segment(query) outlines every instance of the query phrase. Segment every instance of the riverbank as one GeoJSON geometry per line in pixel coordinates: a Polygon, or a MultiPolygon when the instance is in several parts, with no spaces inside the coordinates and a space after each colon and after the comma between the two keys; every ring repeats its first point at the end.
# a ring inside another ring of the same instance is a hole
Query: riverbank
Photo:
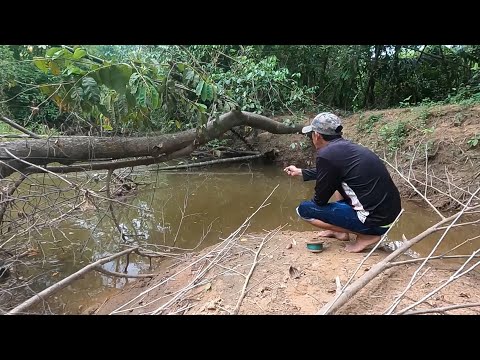
{"type": "MultiPolygon", "coordinates": [[[[160,309],[159,314],[233,314],[244,289],[245,295],[238,308],[238,314],[314,314],[335,296],[337,276],[343,286],[353,274],[366,253],[349,253],[344,250],[344,242],[332,239],[324,239],[324,252],[312,253],[307,250],[305,242],[317,238],[318,232],[304,232],[280,231],[275,236],[266,238],[266,243],[260,248],[266,234],[240,236],[232,243],[229,251],[222,251],[224,246],[212,246],[176,264],[167,260],[158,271],[158,275],[151,279],[141,279],[107,299],[105,303],[96,305],[85,310],[84,314],[147,314],[160,309]],[[252,268],[258,250],[257,265],[252,268]],[[251,273],[246,286],[247,277],[251,273]],[[202,274],[210,266],[209,270],[202,274]]],[[[382,314],[403,289],[417,267],[417,263],[399,265],[389,269],[372,281],[349,302],[337,314],[382,314]]],[[[466,302],[476,302],[480,297],[480,283],[477,272],[464,276],[419,306],[416,310],[426,310],[466,302]]],[[[412,299],[418,299],[439,286],[458,267],[458,263],[442,260],[429,263],[428,270],[408,293],[405,301],[401,302],[397,309],[401,310],[412,299]]],[[[390,253],[385,248],[373,253],[359,270],[356,276],[362,275],[390,253]]],[[[475,308],[450,310],[449,314],[480,314],[475,308]]]]}
{"type": "MultiPolygon", "coordinates": [[[[318,232],[303,232],[283,231],[271,238],[258,254],[259,261],[252,271],[252,262],[261,244],[261,236],[238,237],[221,262],[211,265],[218,252],[215,245],[195,254],[175,265],[167,261],[163,264],[155,278],[148,280],[139,280],[97,306],[86,309],[85,313],[107,314],[111,313],[136,314],[155,312],[165,314],[228,314],[234,312],[245,288],[246,294],[239,307],[239,314],[314,314],[335,295],[337,276],[342,284],[346,283],[366,253],[352,254],[344,250],[344,243],[337,240],[324,239],[326,247],[322,253],[310,253],[304,243],[317,238],[318,232]],[[196,278],[209,264],[213,267],[200,278],[196,278]],[[252,276],[246,285],[246,277],[251,272],[252,276]]],[[[422,200],[420,196],[401,177],[406,177],[425,194],[436,208],[445,211],[457,209],[480,184],[479,168],[480,148],[475,139],[480,138],[480,106],[447,105],[370,111],[353,115],[344,119],[345,137],[369,147],[398,170],[388,167],[404,199],[422,200]],[[425,189],[425,183],[434,186],[425,189]]],[[[407,285],[419,263],[411,263],[392,267],[378,276],[360,291],[355,298],[339,310],[339,314],[382,314],[407,285]]],[[[261,151],[276,150],[278,166],[294,164],[300,167],[313,166],[314,153],[303,135],[274,135],[262,132],[246,139],[261,151]]],[[[476,303],[480,297],[478,272],[473,271],[454,282],[434,295],[415,309],[443,308],[461,303],[476,303]]],[[[401,309],[413,299],[417,300],[442,284],[459,266],[458,261],[434,260],[423,269],[427,272],[417,277],[417,282],[396,309],[401,309]]],[[[377,250],[359,270],[356,277],[370,270],[371,266],[387,256],[387,250],[377,250]]],[[[447,311],[451,314],[478,314],[474,307],[447,311]]],[[[280,117],[278,121],[289,121],[288,117],[280,117]]]]}

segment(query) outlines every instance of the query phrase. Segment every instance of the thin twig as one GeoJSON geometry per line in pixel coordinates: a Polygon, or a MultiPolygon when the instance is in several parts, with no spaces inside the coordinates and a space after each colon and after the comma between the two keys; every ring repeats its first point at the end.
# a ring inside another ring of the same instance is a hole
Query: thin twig
{"type": "Polygon", "coordinates": [[[383,234],[380,240],[363,259],[357,267],[356,269],[349,279],[340,291],[337,291],[334,298],[326,305],[322,309],[322,313],[326,314],[335,303],[339,297],[343,294],[359,270],[365,262],[378,247],[382,243],[383,239],[387,236],[389,232],[400,218],[404,211],[403,207],[400,212],[394,221],[385,234],[383,234]]]}
{"type": "Polygon", "coordinates": [[[13,121],[4,116],[1,116],[0,119],[1,120],[9,125],[22,132],[28,135],[33,138],[38,139],[42,138],[40,136],[25,128],[19,125],[13,121]]]}
{"type": "Polygon", "coordinates": [[[131,275],[123,273],[109,271],[102,268],[103,267],[98,267],[94,269],[94,270],[106,275],[111,276],[126,278],[152,278],[156,276],[155,274],[145,274],[131,275]]]}
{"type": "Polygon", "coordinates": [[[381,159],[386,163],[393,169],[411,186],[413,190],[419,194],[428,204],[440,217],[443,221],[445,218],[429,200],[412,184],[409,179],[408,179],[395,167],[391,164],[385,159],[381,159]]]}
{"type": "MultiPolygon", "coordinates": [[[[264,208],[267,201],[278,187],[280,185],[277,185],[268,196],[257,209],[257,210],[248,217],[241,226],[230,235],[224,242],[220,243],[216,246],[209,252],[192,263],[188,264],[179,271],[153,286],[147,289],[132,299],[115,309],[110,314],[118,313],[126,310],[122,310],[127,306],[141,297],[159,287],[182,272],[190,268],[194,265],[205,259],[210,255],[214,253],[223,246],[224,248],[231,247],[233,244],[232,240],[242,231],[240,230],[245,230],[249,223],[251,219],[260,209],[264,208]]],[[[152,312],[153,313],[159,313],[168,305],[166,304],[163,305],[152,312]]],[[[197,280],[206,272],[203,272],[191,282],[199,281],[197,280]]],[[[214,258],[218,258],[218,253],[214,258]]],[[[180,297],[179,295],[177,299],[180,297]]]]}
{"type": "Polygon", "coordinates": [[[474,240],[478,238],[480,238],[480,235],[467,239],[456,246],[448,251],[442,254],[441,256],[445,256],[446,254],[450,253],[466,243],[470,241],[474,240]]]}
{"type": "Polygon", "coordinates": [[[472,254],[458,270],[443,284],[430,292],[421,299],[414,303],[408,306],[396,313],[398,315],[404,314],[404,313],[420,304],[445,287],[462,276],[469,272],[475,268],[480,265],[480,261],[477,262],[469,268],[463,272],[460,272],[465,266],[480,250],[479,248],[478,250],[472,253],[472,254]]]}
{"type": "Polygon", "coordinates": [[[468,304],[461,304],[453,305],[437,308],[418,310],[404,313],[404,315],[414,315],[430,313],[444,312],[445,311],[457,309],[475,307],[479,307],[480,303],[470,303],[468,304]]]}
{"type": "Polygon", "coordinates": [[[35,164],[31,163],[12,154],[8,149],[4,148],[3,148],[7,154],[11,156],[17,160],[22,162],[28,165],[41,170],[48,173],[53,175],[57,177],[68,184],[73,187],[75,185],[63,177],[45,168],[43,168],[35,164]]]}
{"type": "Polygon", "coordinates": [[[95,269],[100,265],[107,263],[119,257],[129,253],[135,250],[137,248],[130,248],[120,252],[96,261],[86,266],[80,270],[74,273],[30,298],[7,313],[9,315],[18,314],[30,307],[41,301],[46,299],[46,298],[67,286],[72,282],[84,276],[88,272],[95,269]]]}
{"type": "MultiPolygon", "coordinates": [[[[404,240],[404,244],[381,261],[373,266],[370,270],[356,280],[346,288],[341,296],[337,300],[333,306],[327,311],[323,308],[316,314],[327,314],[333,312],[344,304],[378,275],[386,269],[386,265],[409,249],[415,244],[421,241],[431,234],[435,232],[437,228],[451,221],[457,217],[459,213],[457,213],[437,223],[416,236],[409,240],[404,240]]],[[[467,209],[465,210],[470,210],[476,206],[467,209]]]]}
{"type": "MultiPolygon", "coordinates": [[[[403,261],[394,262],[387,264],[387,268],[400,265],[413,263],[425,260],[426,259],[430,260],[441,259],[445,259],[464,258],[468,258],[471,256],[469,255],[452,255],[448,256],[441,255],[437,256],[433,256],[429,258],[423,258],[411,259],[403,261]]],[[[476,257],[480,257],[480,255],[478,256],[473,256],[476,257]]]]}
{"type": "Polygon", "coordinates": [[[195,163],[178,165],[174,166],[169,166],[161,168],[155,169],[157,171],[170,170],[181,169],[205,166],[222,163],[236,162],[241,161],[256,159],[265,156],[262,154],[254,154],[256,155],[252,155],[221,159],[214,160],[208,161],[195,163]]]}
{"type": "Polygon", "coordinates": [[[429,254],[422,263],[417,270],[413,274],[411,279],[401,294],[398,295],[396,299],[393,303],[385,313],[386,314],[391,314],[399,304],[403,295],[409,290],[412,285],[414,279],[417,275],[421,268],[425,265],[429,258],[430,258],[446,236],[450,229],[461,216],[468,207],[473,198],[480,190],[480,188],[478,188],[468,201],[460,212],[458,212],[453,220],[448,226],[440,238],[432,249],[429,254]]]}
{"type": "Polygon", "coordinates": [[[261,251],[265,243],[267,238],[272,238],[281,229],[277,229],[273,234],[272,236],[271,233],[270,233],[262,239],[262,241],[259,246],[257,251],[256,251],[253,263],[244,283],[241,294],[234,309],[232,313],[233,315],[237,315],[239,311],[242,302],[246,294],[246,289],[250,279],[258,262],[258,258],[261,251]]]}

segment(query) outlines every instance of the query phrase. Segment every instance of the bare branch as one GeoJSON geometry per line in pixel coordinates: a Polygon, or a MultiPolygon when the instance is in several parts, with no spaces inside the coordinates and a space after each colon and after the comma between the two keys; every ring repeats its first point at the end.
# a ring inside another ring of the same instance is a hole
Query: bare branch
{"type": "Polygon", "coordinates": [[[465,266],[472,258],[476,256],[476,254],[480,252],[480,248],[478,250],[472,253],[472,254],[458,270],[443,284],[432,291],[416,302],[408,306],[401,310],[396,314],[400,315],[417,306],[445,287],[462,276],[469,272],[475,268],[480,265],[480,261],[477,262],[469,268],[463,272],[461,271],[465,266]]]}
{"type": "MultiPolygon", "coordinates": [[[[422,258],[411,259],[403,261],[401,261],[390,263],[386,265],[386,268],[389,268],[395,266],[406,264],[414,263],[422,261],[426,259],[428,260],[441,259],[465,258],[470,258],[470,255],[452,255],[448,256],[442,255],[438,255],[440,256],[431,256],[429,259],[428,257],[422,258]]],[[[476,257],[480,257],[478,256],[473,256],[476,257]]]]}
{"type": "Polygon", "coordinates": [[[441,221],[427,229],[410,240],[404,241],[404,244],[381,261],[373,266],[370,270],[356,280],[344,290],[342,294],[328,311],[323,311],[324,309],[320,310],[319,314],[321,313],[328,314],[333,312],[347,302],[351,298],[361,289],[373,279],[385,270],[387,265],[393,260],[402,254],[411,247],[422,240],[429,235],[435,232],[438,227],[455,219],[459,215],[457,213],[441,221]]]}
{"type": "Polygon", "coordinates": [[[382,242],[389,232],[400,218],[404,211],[403,207],[399,214],[385,234],[381,238],[379,242],[374,246],[366,257],[359,264],[356,269],[347,282],[340,291],[337,291],[335,297],[320,310],[316,315],[324,315],[328,313],[331,308],[344,292],[355,276],[363,264],[378,247],[382,242]]]}
{"type": "Polygon", "coordinates": [[[109,271],[104,269],[101,267],[96,267],[94,270],[106,275],[111,276],[127,278],[151,278],[155,277],[155,274],[145,274],[131,275],[123,273],[109,271]]]}
{"type": "Polygon", "coordinates": [[[264,237],[258,248],[258,249],[255,254],[254,260],[252,264],[251,268],[247,276],[242,289],[241,294],[233,311],[232,312],[233,315],[237,315],[239,311],[242,302],[246,294],[246,289],[249,281],[253,273],[255,268],[259,261],[258,260],[259,255],[263,247],[266,242],[267,238],[271,239],[272,237],[276,235],[281,228],[279,227],[273,232],[271,232],[264,237]]]}
{"type": "Polygon", "coordinates": [[[45,172],[46,172],[53,175],[57,177],[63,181],[67,183],[71,186],[73,186],[75,185],[63,177],[47,169],[41,167],[37,165],[33,164],[14,155],[6,148],[2,149],[9,155],[13,158],[21,162],[45,172]]]}
{"type": "Polygon", "coordinates": [[[21,175],[19,179],[3,194],[1,194],[2,196],[2,200],[0,204],[0,224],[2,223],[4,215],[6,211],[8,206],[13,200],[14,199],[10,199],[10,198],[26,177],[25,175],[21,175]]]}
{"type": "Polygon", "coordinates": [[[443,307],[428,309],[413,311],[404,313],[404,315],[414,315],[430,313],[439,313],[444,312],[450,310],[465,308],[475,307],[479,307],[480,303],[468,303],[466,304],[460,304],[447,306],[443,307]]]}
{"type": "Polygon", "coordinates": [[[420,195],[435,212],[439,215],[442,220],[446,219],[445,218],[437,209],[436,207],[432,205],[430,201],[411,183],[409,179],[408,179],[395,167],[391,164],[385,159],[381,159],[386,163],[394,170],[398,173],[400,177],[406,181],[412,188],[416,193],[420,195]]]}
{"type": "MultiPolygon", "coordinates": [[[[265,204],[279,185],[277,185],[257,209],[257,210],[250,215],[227,239],[213,247],[213,249],[203,256],[182,268],[174,274],[159,282],[158,283],[142,292],[138,295],[124,304],[109,313],[112,314],[118,313],[126,311],[124,308],[170,280],[179,274],[211,256],[213,254],[217,253],[211,263],[212,265],[206,268],[197,275],[189,284],[198,284],[199,279],[213,266],[215,262],[227,253],[227,252],[234,244],[235,239],[241,232],[246,230],[251,219],[258,211],[266,206],[265,204]]],[[[153,311],[152,314],[157,314],[181,297],[184,292],[178,294],[165,304],[153,311]]]]}
{"type": "Polygon", "coordinates": [[[264,156],[263,154],[257,154],[255,155],[244,156],[222,159],[214,160],[202,162],[187,164],[178,165],[174,166],[169,166],[161,168],[155,169],[159,171],[168,170],[180,169],[197,167],[206,166],[215,164],[235,162],[255,159],[260,158],[264,156]]]}
{"type": "Polygon", "coordinates": [[[27,129],[19,125],[13,121],[4,116],[1,116],[0,119],[1,120],[14,128],[28,135],[33,138],[38,139],[42,138],[41,137],[27,129]]]}
{"type": "Polygon", "coordinates": [[[130,248],[102,259],[96,261],[90,264],[78,271],[74,273],[55,284],[47,288],[11,310],[6,314],[10,315],[19,314],[26,310],[26,309],[47,298],[53,294],[69,285],[69,284],[85,275],[88,272],[95,269],[99,266],[109,262],[117,258],[130,253],[138,248],[130,248]]]}
{"type": "MultiPolygon", "coordinates": [[[[401,294],[399,294],[394,302],[390,307],[385,313],[390,314],[393,312],[400,302],[402,298],[405,294],[411,287],[413,283],[414,278],[416,277],[420,270],[426,263],[441,243],[451,228],[455,223],[463,214],[472,200],[475,195],[480,191],[479,187],[475,192],[470,198],[467,203],[462,210],[458,212],[453,220],[445,230],[440,238],[432,249],[427,257],[422,263],[419,267],[414,273],[410,281],[401,294]]],[[[438,230],[438,226],[436,230],[438,230]]]]}

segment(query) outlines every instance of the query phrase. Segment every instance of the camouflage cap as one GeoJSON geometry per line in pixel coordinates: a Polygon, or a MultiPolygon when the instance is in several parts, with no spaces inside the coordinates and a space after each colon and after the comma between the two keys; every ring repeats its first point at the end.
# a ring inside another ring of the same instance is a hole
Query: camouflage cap
{"type": "Polygon", "coordinates": [[[312,121],[311,125],[306,126],[302,128],[302,133],[308,133],[312,131],[315,131],[321,134],[328,135],[337,135],[341,134],[342,127],[342,123],[340,118],[332,113],[324,112],[317,115],[312,121]]]}

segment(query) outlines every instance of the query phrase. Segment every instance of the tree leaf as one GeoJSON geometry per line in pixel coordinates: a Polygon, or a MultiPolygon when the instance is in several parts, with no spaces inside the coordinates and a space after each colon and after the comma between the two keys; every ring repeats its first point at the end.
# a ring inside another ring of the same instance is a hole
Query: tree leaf
{"type": "Polygon", "coordinates": [[[210,84],[207,84],[204,86],[204,90],[202,90],[202,100],[205,101],[205,100],[212,101],[214,97],[214,86],[210,84]],[[204,92],[205,90],[205,94],[204,92]]]}
{"type": "Polygon", "coordinates": [[[56,105],[60,107],[60,106],[62,103],[62,97],[58,95],[53,95],[52,100],[53,98],[53,100],[56,104],[56,105]]]}
{"type": "Polygon", "coordinates": [[[130,77],[129,82],[130,90],[131,94],[135,94],[137,92],[138,86],[138,79],[140,78],[140,74],[138,73],[133,73],[130,77]]]}
{"type": "Polygon", "coordinates": [[[216,86],[211,84],[209,87],[209,91],[210,91],[208,95],[207,96],[207,100],[208,100],[212,101],[216,99],[216,86]]]}
{"type": "Polygon", "coordinates": [[[198,84],[197,85],[195,92],[197,96],[200,96],[202,92],[204,84],[205,84],[204,80],[200,80],[198,84]]]}
{"type": "Polygon", "coordinates": [[[177,67],[181,73],[182,72],[183,72],[185,68],[185,64],[183,63],[179,63],[178,62],[177,67]]]}
{"type": "Polygon", "coordinates": [[[76,60],[83,58],[87,53],[86,50],[80,48],[76,48],[73,54],[72,58],[76,60]]]}
{"type": "Polygon", "coordinates": [[[43,72],[46,73],[47,73],[49,68],[45,59],[38,58],[33,60],[34,65],[43,72]]]}
{"type": "Polygon", "coordinates": [[[294,279],[298,279],[301,275],[301,272],[296,268],[292,266],[290,266],[289,269],[289,273],[290,277],[294,279]]]}
{"type": "Polygon", "coordinates": [[[55,60],[63,56],[66,52],[69,53],[68,51],[64,49],[61,49],[57,51],[51,56],[52,60],[55,60]]]}
{"type": "Polygon", "coordinates": [[[61,72],[60,68],[58,66],[55,62],[51,61],[49,65],[51,71],[53,75],[59,75],[61,72]]]}
{"type": "Polygon", "coordinates": [[[188,69],[186,73],[185,79],[188,81],[192,79],[193,79],[193,78],[195,74],[193,70],[189,69],[188,69]]]}
{"type": "Polygon", "coordinates": [[[157,90],[153,87],[151,87],[151,96],[152,110],[157,109],[159,105],[159,94],[157,90]]]}
{"type": "Polygon", "coordinates": [[[136,94],[136,100],[137,104],[143,107],[146,107],[146,89],[143,85],[139,84],[138,90],[136,94]]]}
{"type": "Polygon", "coordinates": [[[102,68],[98,70],[98,74],[100,78],[101,82],[100,84],[107,86],[108,88],[112,88],[110,77],[110,70],[107,66],[107,68],[102,68]]]}
{"type": "Polygon", "coordinates": [[[81,87],[77,87],[77,86],[70,91],[71,95],[70,97],[74,100],[76,101],[80,101],[83,99],[84,93],[83,89],[81,87]]]}
{"type": "Polygon", "coordinates": [[[61,50],[64,50],[60,47],[53,47],[49,49],[46,52],[46,57],[51,57],[56,53],[61,50]]]}
{"type": "Polygon", "coordinates": [[[198,110],[201,114],[205,113],[207,109],[207,106],[203,104],[199,103],[195,103],[196,106],[198,110]]]}
{"type": "Polygon", "coordinates": [[[116,91],[120,94],[125,94],[127,85],[132,74],[132,68],[125,64],[121,64],[117,65],[110,66],[110,85],[109,87],[116,91]]]}
{"type": "Polygon", "coordinates": [[[207,95],[209,86],[209,84],[204,84],[203,88],[202,86],[201,96],[201,100],[204,101],[207,99],[207,95]]]}
{"type": "Polygon", "coordinates": [[[84,99],[85,99],[94,103],[98,103],[100,100],[100,90],[97,83],[96,82],[92,77],[84,77],[82,80],[82,87],[84,91],[84,99]]]}
{"type": "Polygon", "coordinates": [[[125,94],[128,107],[131,109],[133,109],[136,105],[136,100],[134,96],[129,92],[125,92],[127,93],[125,94]]]}
{"type": "Polygon", "coordinates": [[[55,92],[56,88],[54,86],[50,85],[41,85],[40,87],[40,91],[48,96],[52,95],[55,92]]]}
{"type": "Polygon", "coordinates": [[[77,75],[81,75],[85,74],[85,71],[82,70],[76,66],[72,64],[70,64],[67,68],[67,72],[66,70],[67,75],[75,74],[77,75]]]}

